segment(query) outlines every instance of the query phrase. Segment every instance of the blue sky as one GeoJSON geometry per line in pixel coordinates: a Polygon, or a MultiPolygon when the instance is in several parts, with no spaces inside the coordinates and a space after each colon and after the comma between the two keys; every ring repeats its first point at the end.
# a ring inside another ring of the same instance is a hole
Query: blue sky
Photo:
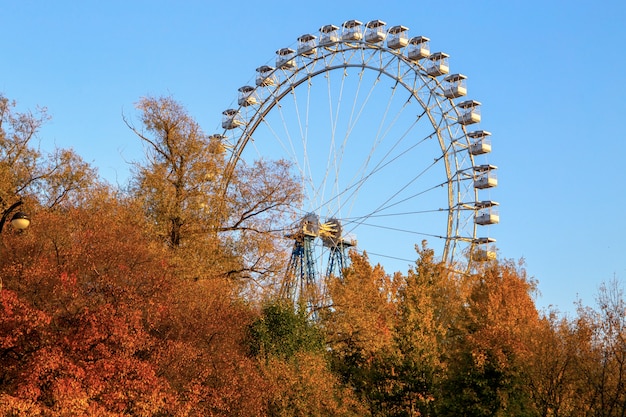
{"type": "Polygon", "coordinates": [[[0,92],[17,101],[19,111],[45,105],[53,118],[40,133],[42,148],[70,147],[99,169],[100,175],[112,183],[125,184],[130,174],[129,162],[142,158],[141,145],[122,121],[122,114],[134,115],[133,104],[145,95],[171,95],[183,104],[207,132],[219,131],[222,111],[231,106],[240,86],[250,83],[257,67],[272,60],[277,49],[293,45],[299,35],[316,32],[321,26],[356,19],[365,22],[378,18],[392,25],[407,25],[411,34],[429,36],[432,48],[449,53],[451,70],[468,76],[469,96],[483,103],[481,128],[491,131],[494,149],[489,158],[498,168],[499,187],[492,195],[500,204],[501,223],[490,230],[503,258],[525,259],[528,273],[539,281],[538,307],[553,305],[568,313],[577,299],[591,305],[601,281],[626,280],[626,221],[624,217],[626,174],[623,167],[626,143],[623,132],[626,60],[624,55],[626,3],[616,0],[593,2],[555,0],[549,1],[348,2],[275,2],[143,1],[0,1],[3,41],[1,45],[0,92]]]}

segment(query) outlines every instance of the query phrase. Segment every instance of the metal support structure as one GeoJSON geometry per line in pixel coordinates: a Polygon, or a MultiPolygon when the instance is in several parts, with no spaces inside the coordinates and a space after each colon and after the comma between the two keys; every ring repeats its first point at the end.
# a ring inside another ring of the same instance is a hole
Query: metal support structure
{"type": "Polygon", "coordinates": [[[348,260],[347,248],[356,246],[356,238],[345,238],[340,220],[332,217],[321,223],[318,215],[310,212],[300,220],[293,233],[286,235],[286,237],[293,240],[293,248],[284,279],[281,285],[279,294],[281,298],[291,300],[297,308],[305,308],[314,319],[319,309],[328,304],[327,286],[331,276],[341,278],[343,271],[348,265],[348,260]],[[326,266],[326,271],[320,270],[319,257],[315,258],[314,247],[316,239],[320,239],[323,247],[328,251],[328,262],[326,266]]]}
{"type": "Polygon", "coordinates": [[[312,236],[301,233],[293,237],[294,245],[289,264],[287,269],[286,278],[283,283],[280,291],[283,298],[287,298],[299,303],[305,302],[308,309],[311,308],[314,300],[311,298],[315,295],[316,281],[316,274],[313,253],[313,242],[316,236],[312,236]]]}
{"type": "Polygon", "coordinates": [[[330,248],[329,259],[327,271],[325,278],[328,280],[331,276],[341,277],[343,269],[348,266],[348,256],[346,252],[346,248],[353,245],[347,245],[343,243],[339,243],[339,244],[330,248]]]}

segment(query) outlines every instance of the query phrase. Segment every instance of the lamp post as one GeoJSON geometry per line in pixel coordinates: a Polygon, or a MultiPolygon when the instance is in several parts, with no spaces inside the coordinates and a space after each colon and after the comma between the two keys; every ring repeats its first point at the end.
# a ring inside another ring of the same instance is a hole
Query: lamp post
{"type": "MultiPolygon", "coordinates": [[[[28,215],[24,212],[18,211],[13,215],[11,219],[11,223],[13,227],[19,230],[23,230],[27,228],[30,224],[30,219],[28,215]]],[[[22,205],[22,201],[19,200],[8,208],[4,210],[0,219],[0,234],[2,233],[5,223],[11,213],[15,210],[22,205]]],[[[2,201],[0,198],[0,204],[2,201]]]]}
{"type": "MultiPolygon", "coordinates": [[[[27,228],[30,224],[30,220],[29,216],[25,212],[18,211],[11,217],[11,225],[15,228],[19,230],[23,230],[27,228]]],[[[2,212],[2,216],[0,219],[0,235],[1,235],[6,221],[10,214],[15,210],[22,205],[23,201],[19,200],[2,212]]],[[[0,277],[0,292],[3,287],[2,277],[0,277]]],[[[2,198],[0,198],[0,204],[4,203],[3,202],[2,198]]]]}

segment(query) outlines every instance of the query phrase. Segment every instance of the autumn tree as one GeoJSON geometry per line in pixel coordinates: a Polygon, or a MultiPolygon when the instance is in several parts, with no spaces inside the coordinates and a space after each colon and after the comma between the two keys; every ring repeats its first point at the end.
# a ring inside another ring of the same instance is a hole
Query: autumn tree
{"type": "Polygon", "coordinates": [[[588,415],[601,416],[626,416],[626,302],[623,291],[616,280],[601,285],[597,298],[597,308],[585,307],[579,304],[576,325],[577,332],[582,335],[581,341],[587,341],[577,346],[580,355],[577,359],[577,372],[581,384],[579,391],[584,399],[584,409],[588,410],[588,415]]]}
{"type": "Polygon", "coordinates": [[[254,161],[246,161],[240,160],[228,180],[222,197],[227,208],[227,215],[219,228],[220,238],[228,242],[241,261],[239,268],[226,272],[272,285],[278,273],[280,280],[285,270],[292,241],[285,239],[285,234],[296,221],[295,214],[302,198],[302,191],[298,182],[292,171],[292,163],[282,160],[276,161],[262,159],[254,161]]]}
{"type": "Polygon", "coordinates": [[[16,103],[1,95],[0,96],[0,201],[9,201],[17,195],[21,195],[41,177],[41,168],[38,163],[41,157],[41,153],[30,145],[38,131],[45,121],[49,119],[45,109],[41,109],[36,113],[29,112],[19,113],[15,111],[16,103]]]}
{"type": "Polygon", "coordinates": [[[426,242],[422,242],[422,246],[417,248],[418,258],[414,267],[409,270],[400,292],[399,315],[395,336],[398,351],[397,376],[397,386],[393,399],[394,406],[400,411],[395,415],[432,415],[436,402],[440,400],[440,386],[445,375],[449,358],[451,341],[456,337],[455,329],[463,304],[463,295],[458,278],[447,265],[436,260],[434,250],[428,248],[426,242]]]}
{"type": "Polygon", "coordinates": [[[72,150],[56,148],[48,154],[43,153],[36,142],[39,130],[49,118],[45,108],[40,108],[35,112],[18,112],[15,108],[17,104],[0,94],[0,208],[3,212],[12,204],[20,199],[31,200],[44,207],[53,208],[71,201],[76,202],[88,193],[88,189],[97,183],[96,171],[72,150]]]}
{"type": "Polygon", "coordinates": [[[163,263],[165,253],[145,239],[143,222],[122,202],[110,195],[99,195],[91,206],[69,207],[62,212],[54,210],[37,212],[37,220],[26,233],[6,235],[0,269],[5,285],[1,292],[4,312],[0,319],[0,355],[4,358],[0,386],[0,404],[8,415],[28,408],[30,415],[98,415],[119,414],[152,415],[166,410],[174,403],[167,380],[157,374],[158,367],[150,360],[156,341],[150,330],[171,284],[170,273],[163,263]],[[27,325],[20,317],[26,313],[34,322],[27,325]],[[20,333],[29,337],[14,339],[20,333]]]}
{"type": "Polygon", "coordinates": [[[160,374],[166,378],[179,401],[176,406],[176,415],[203,416],[208,415],[225,417],[235,415],[264,416],[269,385],[258,366],[256,360],[249,355],[247,340],[247,330],[254,316],[246,304],[234,297],[226,280],[217,279],[194,281],[176,278],[176,284],[171,290],[167,305],[160,311],[158,323],[152,328],[152,334],[159,339],[154,358],[160,374]]]}
{"type": "Polygon", "coordinates": [[[180,104],[170,97],[157,98],[147,97],[142,99],[135,105],[140,112],[141,127],[135,127],[129,120],[125,119],[127,124],[143,142],[146,156],[146,163],[135,163],[134,193],[143,201],[145,211],[150,219],[157,225],[157,233],[170,247],[177,247],[188,242],[200,232],[207,232],[207,226],[211,223],[207,217],[215,213],[208,209],[215,192],[215,181],[221,168],[222,160],[221,154],[209,147],[209,138],[180,104]]]}
{"type": "Polygon", "coordinates": [[[587,338],[584,333],[578,331],[574,321],[562,316],[556,311],[550,310],[541,317],[537,327],[528,339],[530,346],[530,355],[525,366],[525,384],[537,415],[543,417],[554,417],[584,415],[586,396],[581,394],[581,378],[577,370],[581,357],[580,353],[585,351],[588,344],[587,338]]]}
{"type": "Polygon", "coordinates": [[[26,233],[8,233],[0,264],[0,272],[5,279],[0,316],[0,356],[3,360],[0,378],[0,415],[22,412],[26,415],[67,416],[95,415],[264,416],[268,384],[256,361],[250,357],[244,339],[253,315],[247,305],[236,298],[226,280],[189,280],[179,273],[174,254],[155,239],[145,218],[137,215],[137,200],[104,190],[79,207],[71,207],[62,212],[42,211],[26,233]]]}
{"type": "Polygon", "coordinates": [[[535,290],[535,282],[527,277],[523,268],[511,261],[496,261],[486,265],[482,271],[469,278],[469,293],[455,327],[456,335],[449,347],[451,351],[446,380],[443,387],[442,403],[440,409],[441,415],[493,416],[498,415],[533,415],[534,411],[529,400],[524,378],[524,367],[530,355],[529,339],[537,327],[539,316],[532,297],[535,290]]]}
{"type": "Polygon", "coordinates": [[[257,359],[259,368],[265,377],[268,389],[265,407],[269,416],[281,417],[302,416],[367,416],[365,409],[352,393],[351,389],[345,386],[331,370],[327,359],[323,335],[315,322],[310,321],[304,311],[294,311],[292,304],[281,301],[276,301],[265,304],[259,317],[250,325],[248,341],[251,355],[257,359]]]}
{"type": "Polygon", "coordinates": [[[380,265],[371,266],[367,255],[352,252],[350,265],[341,276],[331,277],[328,287],[329,296],[332,301],[331,306],[320,314],[332,358],[333,368],[345,382],[351,385],[359,396],[367,405],[373,415],[386,404],[386,393],[394,382],[390,377],[395,365],[391,360],[395,354],[394,333],[397,316],[398,287],[403,283],[399,274],[394,278],[387,274],[380,265]]]}
{"type": "Polygon", "coordinates": [[[277,232],[277,216],[281,217],[283,212],[280,208],[297,200],[300,194],[289,172],[289,166],[283,162],[253,161],[247,166],[240,164],[226,182],[223,176],[227,156],[225,147],[219,140],[208,136],[180,104],[170,97],[145,97],[136,104],[140,114],[141,128],[124,119],[145,145],[146,159],[145,163],[137,163],[133,191],[143,203],[144,211],[155,227],[156,232],[171,248],[180,249],[179,254],[190,269],[189,277],[203,278],[209,270],[222,275],[253,279],[257,276],[282,270],[284,259],[276,249],[279,242],[271,232],[277,232]]]}

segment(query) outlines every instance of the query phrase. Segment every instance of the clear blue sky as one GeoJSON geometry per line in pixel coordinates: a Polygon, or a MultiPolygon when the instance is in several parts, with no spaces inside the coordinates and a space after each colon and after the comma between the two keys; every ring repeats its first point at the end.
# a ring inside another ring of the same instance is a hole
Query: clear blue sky
{"type": "Polygon", "coordinates": [[[17,101],[19,111],[46,105],[53,118],[40,133],[42,148],[70,147],[99,169],[100,175],[112,183],[124,184],[129,176],[129,161],[141,159],[141,146],[122,121],[122,113],[133,116],[133,104],[144,95],[171,95],[183,104],[207,132],[219,131],[221,112],[235,101],[238,88],[250,82],[257,67],[273,59],[275,50],[292,45],[300,34],[316,32],[321,26],[356,19],[365,22],[376,19],[409,27],[411,35],[428,35],[434,48],[449,53],[452,71],[467,75],[471,98],[482,101],[482,128],[492,132],[494,150],[489,161],[498,166],[499,186],[493,198],[500,202],[501,223],[491,229],[503,258],[526,259],[527,271],[539,281],[538,307],[553,305],[570,312],[577,297],[591,305],[600,283],[611,279],[626,280],[626,218],[626,173],[623,166],[626,142],[621,123],[626,114],[626,57],[624,53],[626,5],[622,0],[588,1],[566,0],[413,2],[409,1],[313,2],[235,2],[136,0],[86,1],[0,1],[0,16],[3,38],[1,45],[0,92],[17,101]]]}

